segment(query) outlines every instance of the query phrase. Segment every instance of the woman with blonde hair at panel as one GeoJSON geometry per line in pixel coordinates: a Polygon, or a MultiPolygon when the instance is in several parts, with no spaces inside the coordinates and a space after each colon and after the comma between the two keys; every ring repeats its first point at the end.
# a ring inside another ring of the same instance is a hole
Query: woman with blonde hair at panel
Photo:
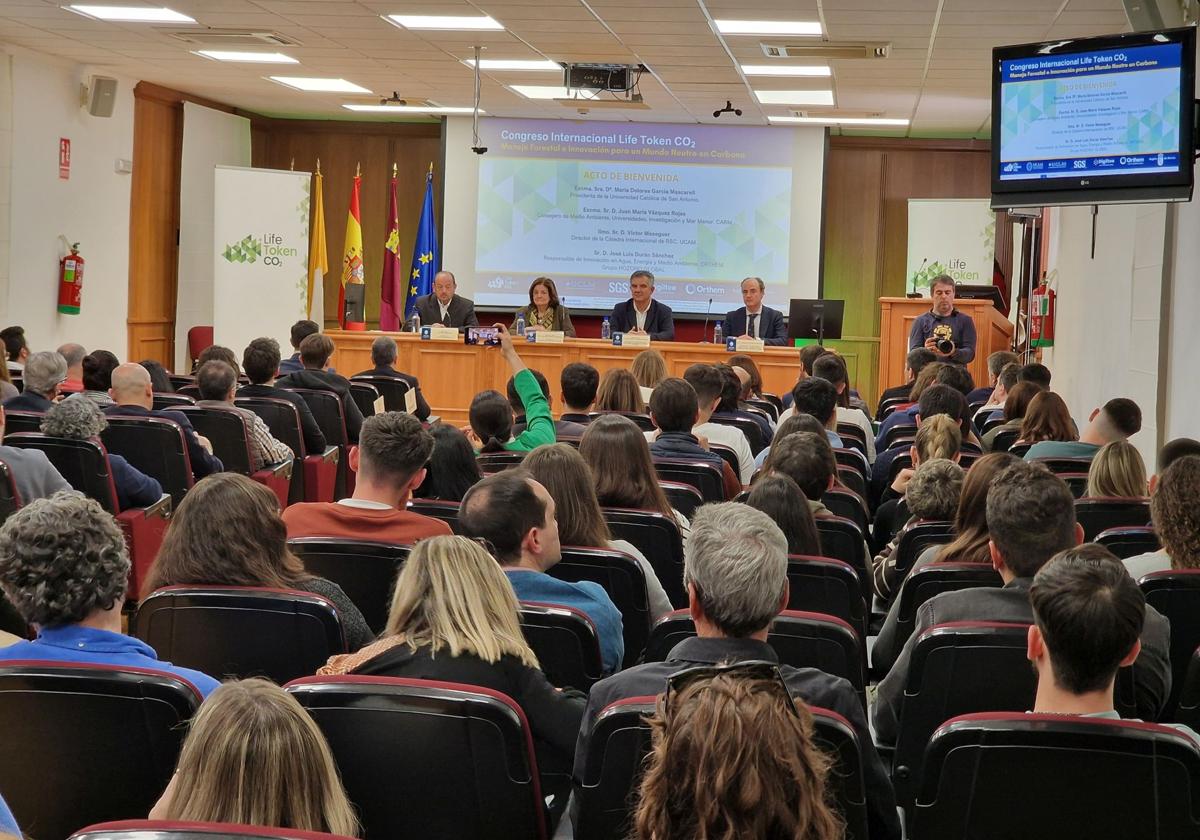
{"type": "Polygon", "coordinates": [[[318,726],[298,702],[281,688],[262,678],[223,683],[201,706],[191,724],[173,779],[150,814],[151,819],[229,823],[358,836],[357,818],[346,795],[328,745],[318,726]]]}

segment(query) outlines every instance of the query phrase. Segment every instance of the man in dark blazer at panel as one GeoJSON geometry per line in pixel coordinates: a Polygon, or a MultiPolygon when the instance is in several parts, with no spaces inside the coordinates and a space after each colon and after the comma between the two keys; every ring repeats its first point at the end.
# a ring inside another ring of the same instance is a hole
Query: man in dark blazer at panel
{"type": "Polygon", "coordinates": [[[416,309],[422,325],[455,327],[462,331],[467,327],[478,326],[478,321],[472,300],[456,295],[457,284],[453,272],[442,270],[435,275],[432,294],[417,298],[416,309]]]}
{"type": "Polygon", "coordinates": [[[654,288],[654,275],[648,270],[637,270],[630,276],[630,288],[631,298],[616,305],[609,317],[611,332],[648,334],[652,341],[674,341],[673,313],[669,307],[652,299],[654,288]]]}
{"type": "Polygon", "coordinates": [[[787,333],[783,314],[777,310],[764,306],[762,302],[765,290],[764,281],[758,277],[746,277],[741,284],[741,292],[745,306],[726,313],[723,326],[725,336],[734,338],[747,337],[763,340],[766,346],[785,346],[787,342],[787,333]]]}

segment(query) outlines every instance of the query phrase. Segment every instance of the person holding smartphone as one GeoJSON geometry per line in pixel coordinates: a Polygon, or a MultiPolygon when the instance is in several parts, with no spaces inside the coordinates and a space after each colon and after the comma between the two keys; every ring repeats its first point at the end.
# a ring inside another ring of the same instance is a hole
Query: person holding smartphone
{"type": "MultiPolygon", "coordinates": [[[[484,453],[504,451],[530,451],[541,445],[556,443],[555,427],[548,402],[539,384],[515,350],[510,333],[503,324],[494,324],[501,354],[512,370],[514,387],[525,410],[526,429],[514,438],[512,434],[514,419],[513,409],[506,395],[494,390],[483,391],[473,398],[469,411],[469,425],[462,429],[476,451],[484,453]]],[[[490,343],[481,338],[480,343],[490,343]]]]}

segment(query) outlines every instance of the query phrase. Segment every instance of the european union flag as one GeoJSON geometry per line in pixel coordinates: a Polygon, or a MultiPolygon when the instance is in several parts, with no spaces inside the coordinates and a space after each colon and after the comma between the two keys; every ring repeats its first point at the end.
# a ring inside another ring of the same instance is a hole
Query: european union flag
{"type": "Polygon", "coordinates": [[[405,322],[409,319],[415,309],[418,297],[431,294],[434,276],[440,269],[440,257],[433,204],[432,165],[427,177],[427,185],[416,237],[405,301],[405,322]]]}

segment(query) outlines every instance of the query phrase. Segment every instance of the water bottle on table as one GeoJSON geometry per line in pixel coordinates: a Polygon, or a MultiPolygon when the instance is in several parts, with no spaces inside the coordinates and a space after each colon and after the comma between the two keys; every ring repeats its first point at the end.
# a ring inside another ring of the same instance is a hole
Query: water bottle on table
{"type": "Polygon", "coordinates": [[[525,336],[526,324],[523,312],[518,314],[514,326],[514,335],[524,338],[525,336]]]}
{"type": "Polygon", "coordinates": [[[416,334],[420,333],[421,326],[419,313],[415,309],[409,318],[406,327],[406,331],[416,334]]]}
{"type": "Polygon", "coordinates": [[[722,345],[725,343],[723,332],[723,326],[722,322],[718,321],[714,324],[713,331],[713,341],[715,344],[722,345]]]}
{"type": "Polygon", "coordinates": [[[610,322],[608,316],[604,316],[601,327],[601,340],[610,340],[612,335],[610,322]]]}

